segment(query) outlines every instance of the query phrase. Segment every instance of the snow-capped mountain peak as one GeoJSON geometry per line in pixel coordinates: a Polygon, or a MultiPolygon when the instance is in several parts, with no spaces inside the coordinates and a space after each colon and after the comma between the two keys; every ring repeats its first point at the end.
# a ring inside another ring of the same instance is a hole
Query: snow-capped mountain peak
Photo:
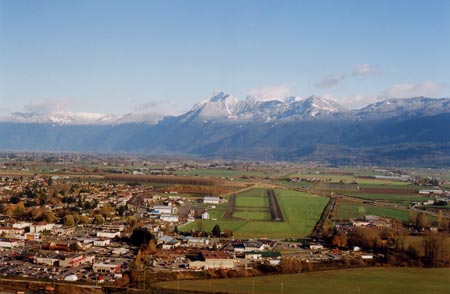
{"type": "Polygon", "coordinates": [[[288,103],[292,103],[297,102],[303,100],[304,100],[304,99],[298,96],[289,96],[291,97],[287,97],[283,99],[283,102],[288,103]]]}
{"type": "Polygon", "coordinates": [[[292,120],[309,119],[319,117],[326,117],[331,118],[340,114],[347,114],[349,111],[335,102],[320,97],[314,96],[304,99],[297,96],[292,96],[281,99],[263,100],[249,96],[244,100],[240,100],[222,91],[218,91],[208,98],[193,107],[191,111],[184,115],[183,120],[191,119],[208,120],[254,121],[265,122],[271,122],[277,120],[292,120]]]}
{"type": "Polygon", "coordinates": [[[236,107],[239,101],[238,99],[223,91],[216,91],[213,95],[197,104],[186,114],[190,117],[197,117],[203,120],[216,119],[227,119],[235,117],[236,107]]]}
{"type": "Polygon", "coordinates": [[[304,105],[308,105],[309,108],[324,111],[329,113],[348,112],[348,110],[344,107],[337,103],[331,100],[317,96],[312,96],[302,101],[304,105]]]}
{"type": "MultiPolygon", "coordinates": [[[[252,97],[240,100],[222,90],[216,92],[196,105],[188,112],[174,119],[179,122],[196,121],[206,124],[217,122],[253,122],[266,123],[311,120],[336,120],[340,119],[377,120],[396,117],[401,118],[428,116],[439,114],[450,113],[450,98],[435,98],[417,97],[401,99],[390,99],[372,104],[358,110],[350,111],[332,100],[317,96],[311,96],[304,99],[297,96],[292,96],[281,99],[263,100],[252,97]]],[[[108,115],[100,113],[61,111],[55,111],[51,113],[17,112],[0,116],[0,122],[39,123],[57,125],[97,125],[140,124],[157,125],[165,116],[154,111],[141,110],[136,112],[119,115],[108,115]]]]}

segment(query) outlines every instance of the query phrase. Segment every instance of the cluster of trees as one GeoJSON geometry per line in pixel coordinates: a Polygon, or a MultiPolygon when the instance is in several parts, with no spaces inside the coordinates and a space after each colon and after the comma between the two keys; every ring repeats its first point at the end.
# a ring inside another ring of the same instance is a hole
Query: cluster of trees
{"type": "Polygon", "coordinates": [[[121,181],[136,182],[134,183],[141,182],[146,182],[166,184],[194,185],[215,186],[218,180],[198,177],[193,177],[171,176],[159,176],[137,175],[108,175],[105,179],[112,181],[121,181]]]}
{"type": "Polygon", "coordinates": [[[226,186],[210,185],[189,185],[183,184],[185,185],[180,185],[172,186],[164,188],[164,192],[175,191],[179,193],[186,194],[191,194],[212,195],[216,195],[225,194],[231,192],[231,188],[226,186]]]}
{"type": "Polygon", "coordinates": [[[221,237],[228,238],[233,236],[233,231],[229,229],[224,229],[223,232],[218,224],[217,224],[212,228],[211,232],[204,231],[204,227],[203,222],[199,221],[197,224],[197,230],[193,230],[189,232],[179,232],[177,227],[175,227],[174,232],[177,233],[184,235],[188,235],[196,237],[209,237],[207,236],[214,237],[221,237]]]}
{"type": "Polygon", "coordinates": [[[408,221],[410,225],[414,225],[415,228],[419,230],[423,230],[431,228],[433,226],[437,227],[440,231],[446,232],[450,232],[450,223],[448,219],[444,215],[441,209],[438,212],[437,219],[435,222],[431,222],[425,213],[420,213],[416,214],[415,212],[411,211],[408,217],[408,221]]]}
{"type": "Polygon", "coordinates": [[[115,215],[123,216],[127,215],[129,209],[126,204],[118,207],[111,207],[108,203],[99,208],[97,200],[86,201],[81,195],[91,191],[99,191],[106,188],[104,185],[85,183],[81,184],[76,182],[72,183],[59,182],[53,181],[52,177],[48,177],[46,182],[31,181],[28,183],[24,183],[23,193],[18,192],[10,195],[6,203],[0,203],[0,213],[19,218],[30,218],[34,221],[45,221],[51,223],[60,221],[69,226],[80,224],[86,224],[91,222],[95,224],[102,224],[109,218],[115,215]],[[49,211],[45,207],[46,204],[56,205],[65,204],[64,208],[53,211],[49,211]]]}
{"type": "MultiPolygon", "coordinates": [[[[371,250],[377,253],[385,254],[387,263],[398,266],[414,266],[437,267],[450,267],[450,236],[446,233],[429,232],[420,236],[408,237],[408,233],[398,228],[381,230],[374,228],[360,227],[353,230],[347,234],[337,232],[332,238],[331,245],[341,248],[346,248],[356,246],[371,250]]],[[[429,224],[422,214],[417,215],[417,227],[425,227],[429,224]]]]}
{"type": "Polygon", "coordinates": [[[272,273],[291,274],[305,272],[312,271],[313,267],[312,263],[306,262],[301,260],[297,258],[283,258],[278,266],[271,265],[268,263],[263,263],[258,265],[258,269],[263,273],[267,274],[268,273],[272,273]]]}
{"type": "Polygon", "coordinates": [[[439,186],[439,179],[430,177],[427,177],[423,178],[417,178],[413,180],[413,184],[423,186],[439,186]]]}

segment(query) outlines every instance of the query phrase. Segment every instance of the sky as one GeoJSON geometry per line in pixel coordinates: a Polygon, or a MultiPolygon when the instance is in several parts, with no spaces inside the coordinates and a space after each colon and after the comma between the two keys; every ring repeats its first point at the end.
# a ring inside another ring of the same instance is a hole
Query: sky
{"type": "Polygon", "coordinates": [[[331,99],[351,109],[357,108],[388,98],[421,96],[436,97],[450,97],[450,1],[381,0],[373,1],[350,0],[286,1],[217,0],[165,1],[33,0],[0,0],[0,113],[73,111],[118,114],[144,111],[167,114],[178,114],[188,110],[196,103],[218,90],[223,90],[242,100],[249,96],[267,99],[294,96],[306,97],[316,95],[331,99]]]}

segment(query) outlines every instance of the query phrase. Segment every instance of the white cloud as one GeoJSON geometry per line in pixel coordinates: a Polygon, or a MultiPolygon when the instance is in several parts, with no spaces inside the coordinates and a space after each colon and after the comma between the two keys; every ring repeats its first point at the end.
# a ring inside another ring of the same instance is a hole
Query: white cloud
{"type": "Polygon", "coordinates": [[[315,87],[320,88],[330,88],[335,86],[343,80],[346,76],[345,72],[344,74],[330,75],[324,77],[317,82],[315,83],[315,87]]]}
{"type": "Polygon", "coordinates": [[[253,99],[262,100],[260,101],[277,100],[282,100],[287,97],[290,96],[290,91],[291,93],[289,86],[285,85],[275,85],[271,86],[265,86],[257,88],[252,89],[248,92],[248,96],[252,97],[253,99]]]}
{"type": "Polygon", "coordinates": [[[352,73],[352,76],[367,76],[374,75],[380,73],[380,71],[376,66],[368,64],[358,64],[354,69],[352,73]]]}
{"type": "Polygon", "coordinates": [[[419,96],[436,97],[440,97],[444,90],[449,88],[445,84],[431,81],[415,84],[411,83],[401,83],[395,84],[383,91],[378,95],[355,95],[338,97],[334,97],[330,94],[321,95],[325,98],[333,100],[350,109],[358,109],[377,102],[390,98],[407,98],[419,96]]]}
{"type": "Polygon", "coordinates": [[[347,96],[336,99],[337,102],[346,107],[350,109],[358,109],[369,105],[370,104],[378,102],[382,100],[380,96],[370,95],[353,95],[351,96],[347,96]]]}
{"type": "Polygon", "coordinates": [[[393,85],[381,93],[388,98],[403,98],[419,96],[436,97],[442,94],[443,91],[448,87],[444,84],[439,82],[431,81],[427,81],[420,83],[399,83],[393,85]]]}
{"type": "Polygon", "coordinates": [[[60,98],[62,99],[52,99],[54,100],[48,99],[43,101],[37,102],[33,102],[29,104],[24,106],[24,109],[28,112],[42,114],[47,114],[59,112],[68,111],[72,103],[70,99],[64,98],[60,98]]]}
{"type": "Polygon", "coordinates": [[[178,105],[171,100],[156,100],[145,102],[146,103],[136,104],[133,108],[133,112],[142,113],[146,113],[158,115],[178,115],[182,113],[182,110],[179,109],[178,105]]]}

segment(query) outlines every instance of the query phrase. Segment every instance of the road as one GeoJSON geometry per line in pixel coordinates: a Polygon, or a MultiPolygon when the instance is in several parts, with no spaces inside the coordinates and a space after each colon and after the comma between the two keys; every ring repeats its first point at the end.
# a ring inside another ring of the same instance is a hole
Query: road
{"type": "Polygon", "coordinates": [[[35,280],[21,279],[1,278],[0,279],[0,284],[5,282],[24,283],[38,284],[47,286],[58,285],[63,285],[68,286],[66,285],[71,285],[82,288],[93,289],[102,290],[101,286],[71,283],[54,282],[50,281],[43,281],[35,280]]]}

